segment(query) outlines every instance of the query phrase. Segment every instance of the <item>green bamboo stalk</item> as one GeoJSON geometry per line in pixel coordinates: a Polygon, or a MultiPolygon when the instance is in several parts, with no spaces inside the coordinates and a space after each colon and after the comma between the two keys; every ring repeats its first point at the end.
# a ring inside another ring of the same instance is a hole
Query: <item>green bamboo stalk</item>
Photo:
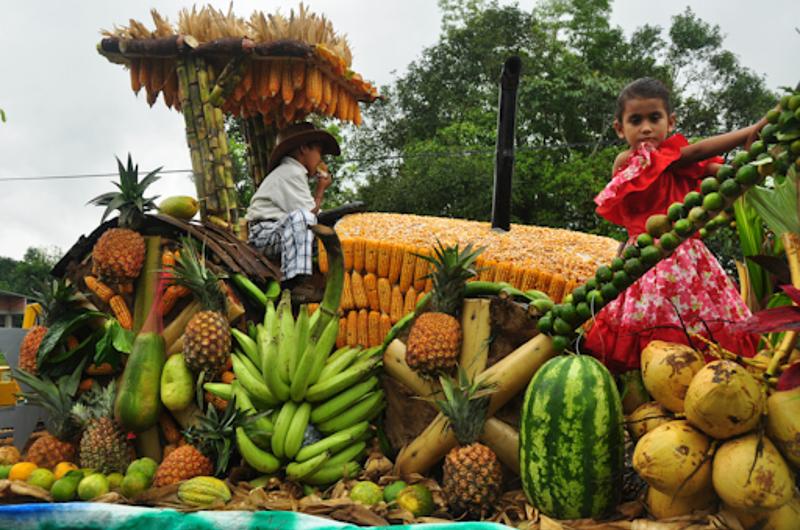
{"type": "Polygon", "coordinates": [[[206,195],[205,190],[204,174],[201,151],[198,136],[195,125],[195,108],[191,101],[190,78],[189,72],[194,68],[193,62],[187,57],[182,57],[177,60],[177,72],[179,84],[179,95],[181,99],[181,107],[184,118],[187,141],[189,149],[197,195],[200,200],[199,203],[201,218],[205,218],[207,214],[207,205],[204,199],[206,195]]]}

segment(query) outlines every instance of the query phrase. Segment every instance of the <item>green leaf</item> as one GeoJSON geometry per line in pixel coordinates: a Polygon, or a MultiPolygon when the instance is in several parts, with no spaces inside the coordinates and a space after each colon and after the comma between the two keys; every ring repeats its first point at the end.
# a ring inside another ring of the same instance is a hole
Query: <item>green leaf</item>
{"type": "MultiPolygon", "coordinates": [[[[763,254],[763,223],[761,218],[753,207],[740,198],[734,204],[736,224],[743,256],[751,256],[763,254]]],[[[755,296],[758,301],[762,300],[772,292],[772,288],[768,273],[756,263],[748,260],[746,264],[755,296]]]]}
{"type": "Polygon", "coordinates": [[[778,239],[786,232],[800,233],[800,218],[798,218],[797,187],[796,178],[790,175],[772,189],[760,186],[756,186],[747,192],[746,197],[747,202],[763,220],[778,239]]]}
{"type": "Polygon", "coordinates": [[[37,354],[37,366],[41,367],[47,361],[57,345],[73,331],[91,319],[105,316],[104,313],[97,311],[84,311],[77,314],[73,313],[68,314],[51,325],[41,342],[37,354]]]}
{"type": "MultiPolygon", "coordinates": [[[[101,337],[103,332],[102,330],[98,330],[80,342],[78,346],[72,349],[65,349],[59,353],[50,355],[46,362],[47,364],[54,365],[61,363],[75,356],[88,350],[88,346],[96,342],[101,337]]],[[[86,359],[91,356],[85,356],[86,359]]]]}

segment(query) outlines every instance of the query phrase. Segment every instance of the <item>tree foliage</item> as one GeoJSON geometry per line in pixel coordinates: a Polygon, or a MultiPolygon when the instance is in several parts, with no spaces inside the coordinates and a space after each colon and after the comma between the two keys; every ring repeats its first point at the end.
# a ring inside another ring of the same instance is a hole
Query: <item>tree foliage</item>
{"type": "Polygon", "coordinates": [[[10,291],[20,294],[31,296],[36,288],[41,285],[43,281],[49,278],[51,270],[61,257],[62,253],[60,249],[53,247],[48,248],[40,247],[29,247],[20,261],[5,257],[0,257],[0,290],[10,291]]]}

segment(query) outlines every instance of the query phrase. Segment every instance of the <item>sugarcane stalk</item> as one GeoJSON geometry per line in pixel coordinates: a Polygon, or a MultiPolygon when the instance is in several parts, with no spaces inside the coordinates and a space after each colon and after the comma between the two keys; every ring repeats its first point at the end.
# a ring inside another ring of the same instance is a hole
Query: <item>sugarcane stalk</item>
{"type": "Polygon", "coordinates": [[[496,418],[489,418],[486,422],[480,437],[480,441],[484,443],[496,453],[500,461],[508,467],[518,476],[520,472],[519,455],[519,432],[512,426],[496,418]]]}
{"type": "MultiPolygon", "coordinates": [[[[512,352],[503,359],[480,374],[477,380],[492,385],[496,388],[491,397],[487,418],[491,417],[495,412],[524,388],[529,382],[536,370],[554,355],[551,338],[544,334],[539,334],[512,352]]],[[[440,413],[417,438],[401,449],[396,459],[395,470],[400,476],[407,476],[412,473],[423,474],[438,462],[456,443],[456,438],[446,426],[445,416],[440,413]]]]}
{"type": "Polygon", "coordinates": [[[471,379],[485,369],[488,361],[489,347],[491,331],[490,312],[491,300],[474,298],[464,301],[462,313],[462,324],[463,337],[459,364],[467,373],[471,379]]]}
{"type": "Polygon", "coordinates": [[[205,184],[203,177],[204,172],[196,125],[195,109],[190,97],[190,84],[188,71],[193,68],[193,61],[186,57],[182,57],[177,60],[177,66],[176,70],[178,78],[181,108],[184,118],[187,141],[190,152],[194,180],[198,198],[201,218],[206,218],[205,184]]]}
{"type": "Polygon", "coordinates": [[[173,345],[177,342],[182,335],[187,324],[195,314],[201,310],[201,306],[199,302],[193,301],[186,306],[164,329],[162,335],[165,341],[166,352],[171,353],[173,345]]]}
{"type": "MultiPolygon", "coordinates": [[[[800,235],[786,231],[781,238],[785,251],[790,270],[791,282],[794,287],[800,288],[800,235]]],[[[766,373],[767,377],[775,376],[781,366],[789,356],[792,351],[797,340],[798,335],[796,331],[787,331],[769,363],[766,373]]]]}

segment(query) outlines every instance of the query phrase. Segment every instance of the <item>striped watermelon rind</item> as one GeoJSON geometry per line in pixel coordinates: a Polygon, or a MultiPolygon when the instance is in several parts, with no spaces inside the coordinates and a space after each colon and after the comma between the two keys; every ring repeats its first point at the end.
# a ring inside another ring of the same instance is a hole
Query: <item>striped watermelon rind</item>
{"type": "Polygon", "coordinates": [[[612,513],[619,502],[621,493],[624,458],[623,414],[621,400],[613,378],[606,368],[593,357],[580,355],[565,355],[551,359],[538,370],[527,389],[522,410],[520,434],[520,462],[522,486],[530,502],[548,516],[560,519],[595,518],[612,513]]]}

